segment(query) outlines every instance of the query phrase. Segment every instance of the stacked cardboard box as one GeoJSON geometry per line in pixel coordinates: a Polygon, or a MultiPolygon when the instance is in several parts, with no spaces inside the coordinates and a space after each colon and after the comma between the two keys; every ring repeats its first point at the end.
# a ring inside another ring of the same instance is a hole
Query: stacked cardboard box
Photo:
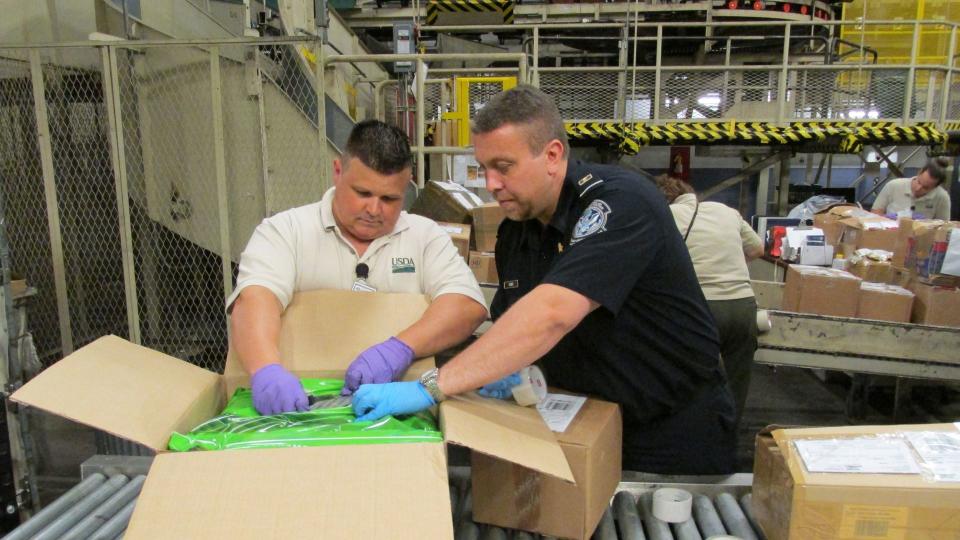
{"type": "Polygon", "coordinates": [[[957,444],[957,428],[951,424],[889,426],[849,426],[803,429],[780,429],[759,434],[756,444],[752,497],[753,515],[769,540],[847,539],[864,538],[949,540],[960,537],[960,482],[952,481],[942,475],[933,455],[921,449],[925,441],[946,443],[943,447],[957,444]],[[805,460],[798,444],[827,444],[834,449],[832,466],[812,465],[809,460],[813,454],[807,452],[805,460]],[[879,470],[875,456],[898,456],[906,469],[895,474],[876,472],[853,472],[867,470],[879,470]]]}
{"type": "Polygon", "coordinates": [[[927,284],[915,281],[910,285],[915,297],[911,321],[918,324],[955,327],[960,327],[960,290],[956,287],[947,287],[927,284]]]}
{"type": "Polygon", "coordinates": [[[505,216],[503,209],[496,202],[484,204],[471,210],[473,233],[473,249],[482,252],[494,252],[495,250],[498,229],[505,216]]]}
{"type": "Polygon", "coordinates": [[[814,217],[814,227],[821,229],[824,233],[826,243],[836,248],[840,247],[840,242],[844,226],[840,221],[849,216],[851,212],[860,209],[854,205],[843,204],[831,207],[818,213],[814,217]]]}
{"type": "Polygon", "coordinates": [[[880,320],[895,322],[910,322],[914,300],[914,293],[902,287],[881,283],[874,283],[863,281],[861,285],[857,314],[857,318],[880,320]]]}
{"type": "Polygon", "coordinates": [[[841,241],[842,253],[848,254],[862,248],[879,249],[893,252],[896,244],[898,233],[898,222],[860,209],[852,209],[848,215],[839,221],[843,226],[841,241]]]}
{"type": "Polygon", "coordinates": [[[426,185],[410,209],[410,213],[424,216],[439,222],[458,223],[470,223],[470,216],[473,209],[480,206],[484,203],[477,195],[460,185],[452,182],[430,181],[426,185]]]}
{"type": "Polygon", "coordinates": [[[471,230],[471,226],[460,223],[454,223],[438,222],[438,224],[450,237],[454,245],[457,249],[460,255],[465,261],[469,261],[471,230]]]}
{"type": "Polygon", "coordinates": [[[859,277],[865,281],[877,283],[889,283],[891,279],[892,266],[889,261],[892,254],[890,251],[867,249],[859,249],[849,255],[849,263],[847,269],[850,273],[859,277]]]}
{"type": "Polygon", "coordinates": [[[787,272],[783,295],[782,309],[795,312],[846,317],[856,317],[858,307],[861,279],[847,272],[839,269],[794,264],[790,266],[787,272]]]}
{"type": "MultiPolygon", "coordinates": [[[[185,432],[220,412],[228,395],[250,381],[231,350],[223,376],[113,336],[104,337],[82,348],[45,370],[13,394],[10,399],[120,436],[158,451],[124,538],[296,538],[311,530],[328,538],[453,538],[451,507],[444,444],[419,443],[204,452],[164,453],[171,431],[185,432]]],[[[373,293],[325,290],[298,293],[284,312],[279,343],[284,365],[299,377],[342,377],[349,362],[366,347],[400,331],[419,319],[429,305],[424,295],[373,293]]],[[[439,414],[445,440],[527,468],[533,483],[547,484],[547,475],[572,484],[576,480],[566,451],[535,410],[470,394],[440,403],[439,414]]],[[[620,449],[619,430],[582,422],[584,445],[597,445],[617,467],[595,469],[595,475],[577,479],[570,498],[581,502],[562,509],[583,516],[583,531],[592,529],[600,518],[591,504],[610,501],[619,478],[620,449]]],[[[432,359],[421,359],[408,368],[404,379],[412,380],[434,365],[432,359]]],[[[532,510],[545,515],[555,511],[531,499],[532,510]]]]}
{"type": "Polygon", "coordinates": [[[495,285],[499,284],[499,279],[494,254],[486,252],[470,251],[469,265],[479,283],[484,284],[491,284],[495,285]]]}

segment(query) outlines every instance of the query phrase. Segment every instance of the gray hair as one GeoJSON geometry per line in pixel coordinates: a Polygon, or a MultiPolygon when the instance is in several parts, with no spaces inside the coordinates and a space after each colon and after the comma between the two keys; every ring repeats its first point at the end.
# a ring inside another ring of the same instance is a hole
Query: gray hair
{"type": "Polygon", "coordinates": [[[516,125],[526,133],[529,149],[534,153],[540,153],[550,141],[557,139],[563,144],[564,156],[569,156],[569,145],[562,117],[553,99],[542,91],[530,85],[519,85],[497,95],[483,106],[474,118],[471,125],[471,134],[483,134],[491,132],[507,124],[516,125]]]}

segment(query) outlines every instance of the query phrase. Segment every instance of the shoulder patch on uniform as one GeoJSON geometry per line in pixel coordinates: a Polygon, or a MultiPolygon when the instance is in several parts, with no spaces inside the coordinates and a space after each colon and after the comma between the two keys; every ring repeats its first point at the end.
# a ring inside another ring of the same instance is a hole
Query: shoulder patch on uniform
{"type": "Polygon", "coordinates": [[[574,228],[571,239],[571,244],[575,243],[584,238],[598,232],[604,231],[609,215],[612,211],[608,204],[602,200],[598,199],[591,202],[579,219],[574,228]]]}

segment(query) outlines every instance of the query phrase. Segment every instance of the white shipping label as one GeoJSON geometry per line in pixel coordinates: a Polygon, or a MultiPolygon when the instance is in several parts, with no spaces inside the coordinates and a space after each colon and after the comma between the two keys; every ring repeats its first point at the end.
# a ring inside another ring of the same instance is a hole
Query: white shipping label
{"type": "Polygon", "coordinates": [[[921,458],[925,467],[932,473],[935,481],[950,482],[960,482],[960,433],[932,432],[908,432],[906,435],[914,449],[921,458]]]}
{"type": "Polygon", "coordinates": [[[573,396],[562,394],[548,394],[537,406],[538,411],[550,429],[555,432],[564,432],[585,402],[587,398],[580,396],[573,396]]]}
{"type": "Polygon", "coordinates": [[[822,439],[798,440],[794,442],[807,470],[813,473],[862,473],[885,474],[919,474],[920,469],[906,441],[901,439],[887,438],[856,438],[854,439],[822,439]]]}

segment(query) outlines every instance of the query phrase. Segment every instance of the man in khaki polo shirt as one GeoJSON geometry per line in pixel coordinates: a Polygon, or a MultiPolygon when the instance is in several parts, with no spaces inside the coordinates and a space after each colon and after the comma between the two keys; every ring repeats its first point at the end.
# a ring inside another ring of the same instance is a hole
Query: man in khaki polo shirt
{"type": "Polygon", "coordinates": [[[428,356],[464,341],[485,318],[487,311],[477,281],[447,235],[434,221],[402,211],[404,194],[411,175],[411,154],[405,133],[375,120],[359,123],[351,133],[342,160],[334,160],[334,187],[327,191],[320,202],[285,211],[264,220],[255,231],[241,257],[236,289],[226,302],[231,316],[231,339],[242,365],[250,373],[254,404],[262,415],[307,409],[307,398],[298,379],[284,368],[277,348],[281,315],[296,291],[320,289],[358,290],[428,294],[433,302],[418,322],[384,342],[371,346],[356,358],[346,372],[344,394],[352,393],[361,384],[395,381],[416,357],[428,356]]]}
{"type": "Polygon", "coordinates": [[[947,177],[947,170],[950,164],[949,160],[943,156],[930,159],[915,177],[894,179],[887,182],[873,203],[872,212],[896,218],[896,214],[906,211],[916,218],[920,216],[927,219],[950,220],[951,204],[949,195],[942,185],[947,177]]]}

